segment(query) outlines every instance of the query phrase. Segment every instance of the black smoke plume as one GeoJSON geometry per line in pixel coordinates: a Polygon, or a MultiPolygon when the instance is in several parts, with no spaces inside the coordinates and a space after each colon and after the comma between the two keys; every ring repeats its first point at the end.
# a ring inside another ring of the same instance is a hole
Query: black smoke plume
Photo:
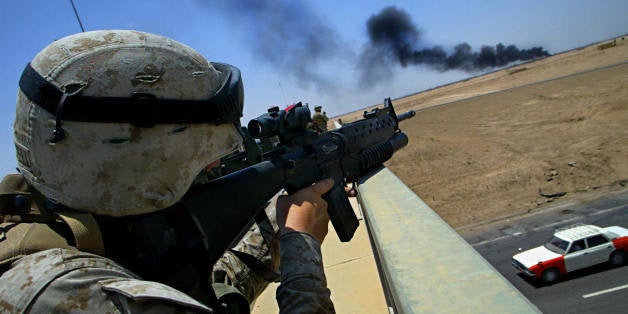
{"type": "Polygon", "coordinates": [[[471,46],[464,42],[455,46],[452,52],[448,54],[441,46],[425,47],[420,47],[420,41],[421,33],[413,23],[408,13],[393,6],[383,9],[380,13],[371,16],[366,23],[369,41],[362,52],[359,67],[363,73],[363,83],[367,84],[390,72],[390,65],[399,64],[404,67],[411,65],[425,65],[440,71],[457,70],[463,70],[469,72],[475,72],[504,66],[514,62],[524,61],[549,56],[548,52],[541,47],[535,47],[528,49],[519,49],[514,45],[505,46],[502,42],[494,46],[483,45],[478,52],[473,52],[471,46]]]}
{"type": "Polygon", "coordinates": [[[255,57],[274,67],[275,71],[295,78],[299,84],[305,87],[314,86],[320,90],[330,92],[334,90],[333,78],[327,77],[329,71],[322,70],[328,60],[337,57],[347,51],[335,30],[329,27],[324,17],[317,14],[305,3],[301,1],[283,0],[241,0],[235,1],[227,0],[207,1],[206,6],[216,7],[226,14],[233,27],[224,31],[231,32],[237,30],[244,31],[244,36],[251,47],[255,57]]]}

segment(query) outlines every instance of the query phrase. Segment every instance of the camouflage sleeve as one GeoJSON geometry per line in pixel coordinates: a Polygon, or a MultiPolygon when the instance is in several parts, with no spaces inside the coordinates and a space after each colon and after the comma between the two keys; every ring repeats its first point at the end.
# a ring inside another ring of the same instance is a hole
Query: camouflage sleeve
{"type": "Polygon", "coordinates": [[[74,250],[58,249],[50,249],[26,256],[12,263],[11,268],[0,275],[0,313],[142,313],[212,313],[210,309],[182,292],[161,283],[141,280],[137,276],[111,260],[95,255],[74,250]]]}
{"type": "Polygon", "coordinates": [[[335,313],[334,307],[330,297],[330,291],[327,287],[326,277],[325,276],[320,245],[316,239],[308,234],[296,232],[289,232],[280,237],[280,255],[281,283],[276,292],[276,297],[281,313],[335,313]]]}
{"type": "Polygon", "coordinates": [[[210,279],[210,284],[223,284],[237,288],[252,306],[256,299],[264,290],[270,282],[275,282],[279,280],[278,272],[279,262],[279,228],[276,221],[275,206],[278,195],[274,195],[264,210],[266,216],[256,216],[256,221],[238,242],[236,245],[223,254],[213,267],[210,279]],[[241,259],[243,253],[244,254],[257,261],[252,267],[241,259]],[[261,220],[257,217],[266,218],[261,220]]]}

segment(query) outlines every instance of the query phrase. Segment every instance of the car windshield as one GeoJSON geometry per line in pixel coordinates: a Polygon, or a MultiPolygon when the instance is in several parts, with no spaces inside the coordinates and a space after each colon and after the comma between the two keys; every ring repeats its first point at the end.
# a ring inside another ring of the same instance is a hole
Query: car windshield
{"type": "Polygon", "coordinates": [[[554,253],[564,254],[569,244],[569,242],[554,236],[549,242],[545,244],[545,247],[551,251],[556,252],[554,253]]]}

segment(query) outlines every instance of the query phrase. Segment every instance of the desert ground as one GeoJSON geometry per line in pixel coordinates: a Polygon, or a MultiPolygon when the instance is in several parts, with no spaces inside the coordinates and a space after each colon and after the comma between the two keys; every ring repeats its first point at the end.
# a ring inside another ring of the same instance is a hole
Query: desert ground
{"type": "MultiPolygon", "coordinates": [[[[577,198],[588,198],[626,187],[628,175],[628,38],[620,37],[614,40],[615,45],[601,49],[607,41],[498,71],[398,99],[392,101],[397,111],[417,110],[415,118],[401,122],[400,127],[409,136],[410,144],[397,153],[386,165],[452,227],[459,229],[537,210],[550,203],[577,198]]],[[[360,117],[361,111],[339,117],[344,121],[352,121],[360,117]]]]}
{"type": "MultiPolygon", "coordinates": [[[[395,154],[385,165],[449,224],[461,234],[481,231],[493,227],[505,218],[534,212],[563,201],[592,199],[624,189],[628,179],[628,41],[618,37],[614,46],[603,49],[597,48],[609,41],[578,49],[393,100],[397,113],[415,109],[416,117],[401,122],[400,126],[410,139],[409,145],[395,154]]],[[[331,230],[322,247],[327,281],[338,313],[388,313],[367,231],[362,222],[353,240],[342,244],[331,230]]],[[[274,296],[277,284],[271,284],[254,305],[253,313],[278,313],[274,296]]],[[[363,110],[332,118],[330,122],[339,118],[346,122],[361,118],[363,110]]]]}

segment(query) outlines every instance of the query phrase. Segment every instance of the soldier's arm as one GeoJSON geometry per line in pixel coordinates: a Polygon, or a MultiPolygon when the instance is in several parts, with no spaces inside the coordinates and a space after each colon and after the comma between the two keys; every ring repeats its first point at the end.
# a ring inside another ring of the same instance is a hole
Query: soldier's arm
{"type": "Polygon", "coordinates": [[[306,233],[294,232],[290,232],[282,235],[280,239],[281,257],[281,283],[276,292],[276,297],[279,307],[281,313],[334,313],[334,307],[330,297],[330,290],[328,289],[323,267],[322,257],[318,240],[312,236],[306,233]]]}
{"type": "Polygon", "coordinates": [[[327,211],[327,204],[320,196],[330,190],[333,185],[333,180],[326,179],[289,196],[281,196],[277,202],[277,221],[281,231],[280,244],[280,257],[281,283],[277,290],[276,297],[281,312],[299,312],[303,313],[318,312],[334,312],[334,307],[330,295],[325,276],[320,245],[328,232],[329,217],[327,211]]]}

